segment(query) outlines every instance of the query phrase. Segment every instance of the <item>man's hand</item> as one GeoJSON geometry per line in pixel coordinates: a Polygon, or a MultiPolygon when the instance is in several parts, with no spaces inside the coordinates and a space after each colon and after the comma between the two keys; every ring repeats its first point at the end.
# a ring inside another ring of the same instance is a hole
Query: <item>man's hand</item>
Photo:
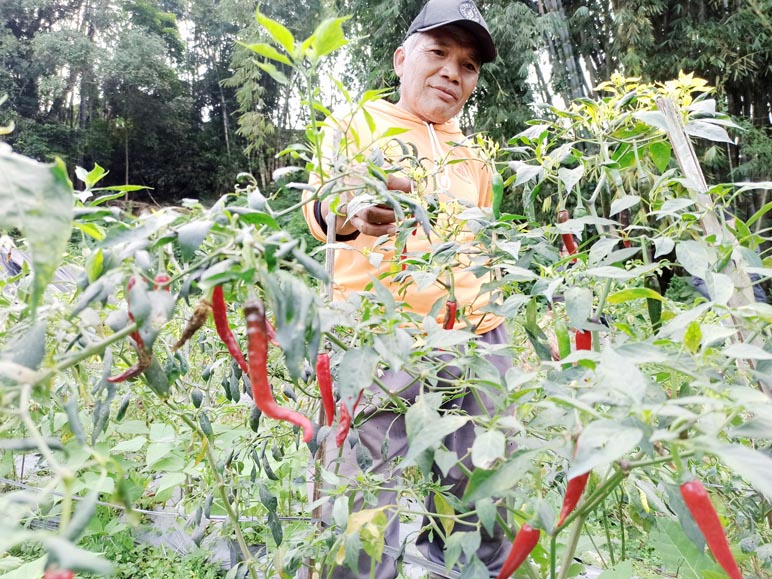
{"type": "MultiPolygon", "coordinates": [[[[380,205],[368,207],[359,211],[353,215],[346,215],[345,204],[340,207],[344,215],[338,217],[336,225],[336,233],[345,235],[358,231],[366,235],[377,237],[383,235],[390,235],[396,232],[396,217],[392,208],[386,205],[380,205]]],[[[410,193],[411,185],[409,178],[389,174],[386,186],[391,190],[397,190],[410,193]]],[[[323,206],[323,215],[327,214],[328,208],[326,202],[323,206]]]]}

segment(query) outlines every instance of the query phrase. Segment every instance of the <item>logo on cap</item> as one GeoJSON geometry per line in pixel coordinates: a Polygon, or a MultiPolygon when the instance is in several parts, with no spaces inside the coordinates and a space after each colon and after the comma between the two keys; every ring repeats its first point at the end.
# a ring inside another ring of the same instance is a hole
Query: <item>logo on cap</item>
{"type": "Polygon", "coordinates": [[[480,24],[482,17],[479,11],[476,6],[473,2],[468,1],[466,2],[462,2],[459,6],[459,11],[462,17],[468,20],[471,20],[480,24]]]}

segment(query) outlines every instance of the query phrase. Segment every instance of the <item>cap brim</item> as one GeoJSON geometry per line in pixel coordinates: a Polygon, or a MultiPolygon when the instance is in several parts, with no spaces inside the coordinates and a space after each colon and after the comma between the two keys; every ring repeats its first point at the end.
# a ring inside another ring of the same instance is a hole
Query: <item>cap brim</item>
{"type": "Polygon", "coordinates": [[[464,28],[471,32],[478,41],[480,49],[480,56],[483,63],[491,62],[496,59],[497,53],[492,37],[486,28],[479,24],[467,19],[461,18],[446,21],[429,26],[417,28],[409,33],[411,34],[417,32],[426,32],[431,30],[435,30],[441,27],[453,24],[464,28]]]}

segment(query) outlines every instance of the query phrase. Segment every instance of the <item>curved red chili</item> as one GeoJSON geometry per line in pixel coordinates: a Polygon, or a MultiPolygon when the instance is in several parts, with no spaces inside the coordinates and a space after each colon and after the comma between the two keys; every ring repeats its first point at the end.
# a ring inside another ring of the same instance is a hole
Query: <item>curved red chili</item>
{"type": "Polygon", "coordinates": [[[453,329],[456,320],[457,308],[457,302],[453,299],[449,299],[446,303],[446,311],[443,326],[444,329],[453,329]]]}
{"type": "MultiPolygon", "coordinates": [[[[339,403],[340,409],[339,427],[336,436],[336,444],[339,449],[341,447],[347,438],[353,419],[352,415],[343,401],[339,403]]],[[[363,390],[359,392],[353,406],[353,412],[355,412],[358,405],[361,400],[364,391],[363,390]]]]}
{"type": "Polygon", "coordinates": [[[709,548],[716,560],[726,572],[730,579],[743,579],[735,559],[731,551],[721,523],[705,488],[699,480],[693,480],[680,485],[680,492],[689,511],[702,533],[709,548]]]}
{"type": "Polygon", "coordinates": [[[251,300],[244,305],[244,311],[246,319],[248,343],[249,374],[254,402],[264,415],[270,418],[291,422],[303,429],[305,442],[309,443],[315,436],[314,426],[308,418],[296,411],[278,406],[274,398],[267,372],[267,362],[268,340],[264,306],[259,300],[251,300]]]}
{"type": "MultiPolygon", "coordinates": [[[[562,233],[561,236],[565,248],[569,255],[576,255],[578,252],[578,248],[575,239],[571,233],[562,233]]],[[[569,214],[567,210],[560,210],[558,213],[558,223],[566,223],[569,219],[569,214]]],[[[577,261],[575,257],[573,261],[577,261]]]]}
{"type": "Polygon", "coordinates": [[[575,342],[576,344],[576,350],[592,350],[592,332],[587,330],[576,330],[575,342]]]}
{"type": "Polygon", "coordinates": [[[333,387],[330,369],[330,360],[328,352],[318,353],[316,365],[316,371],[317,379],[324,410],[327,424],[329,427],[333,424],[335,412],[335,404],[333,392],[333,387]]]}
{"type": "Polygon", "coordinates": [[[127,380],[135,378],[139,376],[146,370],[148,366],[143,366],[139,361],[128,368],[123,372],[115,376],[107,378],[107,382],[114,383],[118,383],[123,382],[127,380]]]}
{"type": "Polygon", "coordinates": [[[589,479],[590,472],[588,472],[570,479],[568,482],[558,521],[557,526],[561,526],[566,519],[576,507],[589,479]]]}
{"type": "Polygon", "coordinates": [[[522,564],[538,543],[540,534],[540,530],[532,527],[526,522],[520,528],[514,540],[509,554],[496,579],[505,579],[511,576],[522,564]]]}
{"type": "Polygon", "coordinates": [[[213,291],[212,298],[212,311],[217,333],[220,338],[226,346],[230,354],[236,361],[243,372],[249,374],[249,368],[239,345],[229,325],[227,313],[227,308],[224,297],[222,286],[216,286],[213,291]]]}

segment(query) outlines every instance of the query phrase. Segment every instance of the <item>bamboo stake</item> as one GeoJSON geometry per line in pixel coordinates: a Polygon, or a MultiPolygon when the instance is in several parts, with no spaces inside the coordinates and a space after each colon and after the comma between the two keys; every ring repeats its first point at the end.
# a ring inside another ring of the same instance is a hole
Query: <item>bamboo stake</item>
{"type": "MultiPolygon", "coordinates": [[[[735,250],[739,245],[738,241],[730,232],[723,229],[718,219],[711,199],[708,193],[709,189],[692,144],[686,132],[679,108],[671,98],[661,97],[656,100],[659,109],[663,114],[666,123],[668,136],[671,142],[678,163],[685,177],[691,181],[695,192],[694,199],[698,207],[703,213],[699,223],[706,237],[711,235],[729,242],[735,250]]],[[[729,276],[734,286],[734,291],[728,304],[734,309],[754,303],[755,299],[750,278],[742,263],[732,260],[728,261],[722,272],[729,276]]],[[[763,342],[758,338],[752,338],[749,330],[742,328],[733,314],[738,341],[742,343],[748,342],[763,348],[763,342]]],[[[772,386],[764,380],[759,380],[760,389],[768,395],[772,396],[772,386]]],[[[751,369],[756,370],[756,360],[747,360],[751,369]]]]}

